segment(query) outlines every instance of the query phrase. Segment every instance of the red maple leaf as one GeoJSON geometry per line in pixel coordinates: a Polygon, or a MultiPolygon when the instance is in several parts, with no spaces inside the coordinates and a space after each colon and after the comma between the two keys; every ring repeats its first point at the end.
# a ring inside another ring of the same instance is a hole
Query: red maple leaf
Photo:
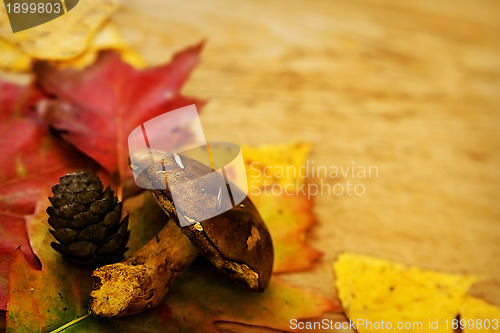
{"type": "Polygon", "coordinates": [[[50,135],[48,126],[35,117],[28,107],[40,98],[40,93],[33,89],[19,86],[10,83],[0,82],[0,219],[0,309],[6,309],[7,293],[7,282],[8,266],[13,253],[20,246],[29,263],[38,267],[38,262],[31,249],[28,239],[25,223],[25,215],[33,214],[38,200],[44,191],[48,193],[48,189],[63,175],[76,167],[73,161],[80,161],[79,166],[82,170],[88,167],[88,160],[76,153],[66,144],[50,135]]]}
{"type": "Polygon", "coordinates": [[[104,167],[119,183],[132,175],[128,167],[127,137],[131,130],[150,118],[181,107],[202,102],[180,95],[180,88],[198,62],[202,43],[176,55],[170,64],[138,71],[122,61],[118,53],[104,52],[96,63],[82,71],[62,70],[43,62],[35,64],[36,83],[39,90],[33,87],[26,88],[8,83],[0,83],[0,192],[0,276],[0,310],[6,307],[8,265],[15,249],[20,246],[29,263],[35,266],[40,265],[31,249],[25,225],[25,216],[33,214],[36,204],[42,193],[49,193],[49,189],[66,173],[80,169],[97,169],[86,156],[76,151],[64,141],[51,135],[48,124],[59,131],[59,135],[104,167]],[[35,104],[44,117],[40,117],[28,108],[35,104]]]}
{"type": "Polygon", "coordinates": [[[68,69],[62,70],[42,62],[35,64],[34,69],[37,84],[50,98],[39,104],[39,110],[54,128],[61,132],[62,137],[101,165],[120,183],[132,175],[128,165],[128,150],[127,139],[130,132],[144,122],[161,114],[192,104],[203,105],[201,101],[183,96],[179,91],[192,70],[199,63],[199,54],[204,44],[200,43],[175,55],[170,63],[158,67],[141,70],[137,70],[121,60],[120,55],[113,52],[103,52],[95,63],[82,71],[68,69]]]}

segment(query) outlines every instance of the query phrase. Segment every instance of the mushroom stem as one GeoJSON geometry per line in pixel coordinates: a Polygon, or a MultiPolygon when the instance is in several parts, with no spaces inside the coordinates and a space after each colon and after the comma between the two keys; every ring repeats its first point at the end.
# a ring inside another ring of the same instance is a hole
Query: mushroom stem
{"type": "Polygon", "coordinates": [[[121,262],[104,266],[97,269],[92,273],[94,285],[91,295],[90,307],[93,314],[105,317],[123,316],[141,312],[159,304],[177,278],[192,262],[196,258],[198,251],[178,227],[170,220],[156,237],[140,249],[132,256],[121,262]]]}

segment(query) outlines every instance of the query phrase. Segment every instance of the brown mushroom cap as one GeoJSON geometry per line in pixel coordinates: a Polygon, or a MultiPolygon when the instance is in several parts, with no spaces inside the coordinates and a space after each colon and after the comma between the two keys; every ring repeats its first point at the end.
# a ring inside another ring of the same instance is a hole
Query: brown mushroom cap
{"type": "MultiPolygon", "coordinates": [[[[150,182],[153,188],[161,188],[162,184],[168,184],[165,189],[151,190],[162,209],[173,218],[176,223],[198,249],[201,254],[219,269],[238,283],[245,286],[254,291],[263,291],[268,284],[272,273],[274,254],[272,241],[268,230],[258,211],[248,197],[232,208],[231,202],[220,200],[220,184],[224,184],[224,178],[218,173],[213,173],[211,168],[197,161],[182,154],[176,155],[169,155],[163,154],[160,162],[151,163],[150,157],[144,160],[150,164],[141,174],[142,182],[150,182]],[[175,188],[176,194],[176,204],[181,198],[183,205],[175,205],[170,188],[175,188]],[[214,216],[203,220],[199,218],[206,215],[214,216]],[[210,177],[202,177],[210,173],[210,177]]],[[[158,161],[158,152],[154,160],[158,161]]]]}

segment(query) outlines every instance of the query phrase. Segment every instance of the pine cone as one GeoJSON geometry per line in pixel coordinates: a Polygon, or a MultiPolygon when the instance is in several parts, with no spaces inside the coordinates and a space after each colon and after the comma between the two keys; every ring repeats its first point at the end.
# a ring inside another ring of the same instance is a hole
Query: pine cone
{"type": "Polygon", "coordinates": [[[127,249],[126,244],[129,238],[128,223],[128,215],[120,221],[122,208],[122,203],[118,201],[108,186],[103,192],[103,186],[98,177],[83,172],[79,172],[61,177],[59,183],[52,188],[54,196],[49,198],[52,205],[47,209],[49,225],[55,229],[50,231],[58,243],[52,241],[51,246],[65,258],[75,263],[90,266],[98,266],[119,261],[123,258],[123,255],[127,249]]]}

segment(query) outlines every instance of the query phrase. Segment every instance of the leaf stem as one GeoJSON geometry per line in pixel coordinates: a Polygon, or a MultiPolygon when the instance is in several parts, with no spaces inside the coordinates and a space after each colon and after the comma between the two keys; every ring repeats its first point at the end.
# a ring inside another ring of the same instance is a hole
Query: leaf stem
{"type": "Polygon", "coordinates": [[[60,327],[55,330],[54,330],[49,333],[57,333],[62,331],[78,322],[83,320],[90,316],[91,313],[89,311],[86,315],[82,316],[71,321],[60,327]]]}
{"type": "Polygon", "coordinates": [[[119,201],[123,201],[123,185],[121,183],[121,179],[120,181],[120,185],[118,185],[117,192],[117,197],[119,201]]]}

